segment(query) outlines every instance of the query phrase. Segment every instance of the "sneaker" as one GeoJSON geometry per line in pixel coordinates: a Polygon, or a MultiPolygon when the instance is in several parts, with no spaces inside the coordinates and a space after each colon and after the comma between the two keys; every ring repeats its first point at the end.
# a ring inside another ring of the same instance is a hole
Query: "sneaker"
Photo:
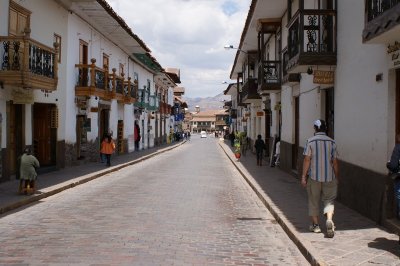
{"type": "Polygon", "coordinates": [[[312,232],[317,233],[321,233],[321,230],[318,224],[313,224],[309,226],[309,231],[312,232]]]}
{"type": "Polygon", "coordinates": [[[334,236],[334,232],[335,228],[334,224],[332,220],[327,220],[326,223],[327,233],[327,237],[329,238],[333,238],[334,236]]]}

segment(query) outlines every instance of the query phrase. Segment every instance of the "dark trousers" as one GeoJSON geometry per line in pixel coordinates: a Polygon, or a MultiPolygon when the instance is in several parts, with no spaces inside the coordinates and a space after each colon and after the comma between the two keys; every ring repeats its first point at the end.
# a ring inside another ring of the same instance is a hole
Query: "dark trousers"
{"type": "Polygon", "coordinates": [[[139,141],[136,141],[134,142],[135,146],[135,150],[139,150],[139,141]]]}
{"type": "Polygon", "coordinates": [[[108,166],[112,165],[111,164],[110,162],[111,158],[111,154],[105,154],[107,165],[108,166]]]}

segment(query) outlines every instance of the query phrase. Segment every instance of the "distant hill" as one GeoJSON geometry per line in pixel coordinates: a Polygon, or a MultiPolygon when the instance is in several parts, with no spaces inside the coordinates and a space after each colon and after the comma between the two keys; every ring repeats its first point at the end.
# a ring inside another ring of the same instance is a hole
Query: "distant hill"
{"type": "Polygon", "coordinates": [[[189,111],[195,111],[195,106],[200,106],[200,111],[213,110],[217,110],[222,109],[224,104],[224,100],[228,101],[232,98],[229,96],[227,96],[222,93],[213,97],[199,98],[201,97],[193,98],[183,97],[184,101],[187,103],[189,111]]]}

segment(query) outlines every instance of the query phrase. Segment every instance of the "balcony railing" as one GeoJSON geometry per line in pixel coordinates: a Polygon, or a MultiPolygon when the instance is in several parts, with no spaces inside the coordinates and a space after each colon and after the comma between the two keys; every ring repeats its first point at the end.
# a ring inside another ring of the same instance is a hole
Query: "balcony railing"
{"type": "Polygon", "coordinates": [[[143,88],[139,88],[138,91],[137,98],[138,96],[136,103],[135,101],[135,106],[136,106],[143,109],[149,107],[149,93],[145,87],[143,88]]]}
{"type": "Polygon", "coordinates": [[[154,111],[158,110],[157,103],[156,104],[157,100],[157,99],[156,95],[150,95],[149,98],[149,102],[148,109],[152,111],[154,111]]]}
{"type": "Polygon", "coordinates": [[[368,21],[370,21],[380,16],[387,11],[391,9],[395,6],[400,3],[400,0],[367,0],[366,5],[367,3],[367,15],[368,21]]]}
{"type": "Polygon", "coordinates": [[[304,68],[299,68],[299,66],[320,65],[336,65],[336,10],[302,10],[297,12],[295,17],[293,18],[289,27],[288,48],[288,54],[289,60],[286,66],[286,70],[289,72],[305,72],[304,68]]]}
{"type": "Polygon", "coordinates": [[[124,75],[118,76],[115,68],[112,69],[112,73],[110,73],[105,69],[100,68],[95,65],[96,60],[92,59],[90,64],[76,64],[77,72],[77,84],[75,88],[75,92],[76,96],[95,96],[105,100],[109,100],[114,99],[127,104],[135,102],[136,95],[131,91],[134,91],[132,83],[129,78],[125,81],[124,75]]]}
{"type": "Polygon", "coordinates": [[[257,80],[253,78],[250,78],[246,80],[242,88],[241,97],[241,103],[246,103],[244,104],[251,103],[251,100],[257,100],[261,99],[261,98],[257,91],[258,87],[257,84],[257,80]]]}
{"type": "Polygon", "coordinates": [[[27,88],[51,90],[56,90],[57,86],[58,78],[57,74],[58,70],[57,53],[57,47],[53,48],[48,47],[30,38],[24,37],[0,36],[0,77],[7,86],[7,84],[19,87],[27,88]]]}
{"type": "Polygon", "coordinates": [[[388,44],[398,41],[398,29],[400,26],[400,0],[366,0],[366,12],[365,16],[366,18],[365,27],[363,31],[363,42],[377,43],[388,44]]]}
{"type": "Polygon", "coordinates": [[[281,62],[279,61],[262,61],[259,63],[258,72],[258,93],[265,91],[280,90],[281,86],[281,62]]]}

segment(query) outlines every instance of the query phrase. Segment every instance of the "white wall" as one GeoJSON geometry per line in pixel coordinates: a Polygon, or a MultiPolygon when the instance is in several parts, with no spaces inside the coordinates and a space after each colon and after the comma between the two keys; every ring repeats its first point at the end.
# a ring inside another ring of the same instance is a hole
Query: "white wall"
{"type": "Polygon", "coordinates": [[[293,103],[294,103],[292,95],[293,88],[289,86],[282,86],[281,98],[282,112],[282,127],[281,140],[287,143],[292,144],[294,143],[294,133],[293,135],[294,129],[294,107],[293,103]]]}
{"type": "Polygon", "coordinates": [[[313,122],[318,119],[323,119],[321,111],[321,102],[319,86],[313,83],[313,75],[309,75],[303,72],[301,75],[300,89],[299,110],[299,146],[304,147],[306,140],[314,135],[313,122]]]}
{"type": "Polygon", "coordinates": [[[364,1],[341,1],[337,8],[341,18],[338,22],[338,60],[335,79],[335,138],[337,142],[341,160],[381,173],[386,173],[385,163],[388,153],[387,142],[388,130],[394,130],[394,125],[388,125],[388,111],[386,107],[389,103],[388,86],[388,65],[385,45],[374,45],[362,44],[361,34],[364,27],[364,1]],[[383,73],[383,81],[376,82],[375,78],[378,73],[383,73]]]}

